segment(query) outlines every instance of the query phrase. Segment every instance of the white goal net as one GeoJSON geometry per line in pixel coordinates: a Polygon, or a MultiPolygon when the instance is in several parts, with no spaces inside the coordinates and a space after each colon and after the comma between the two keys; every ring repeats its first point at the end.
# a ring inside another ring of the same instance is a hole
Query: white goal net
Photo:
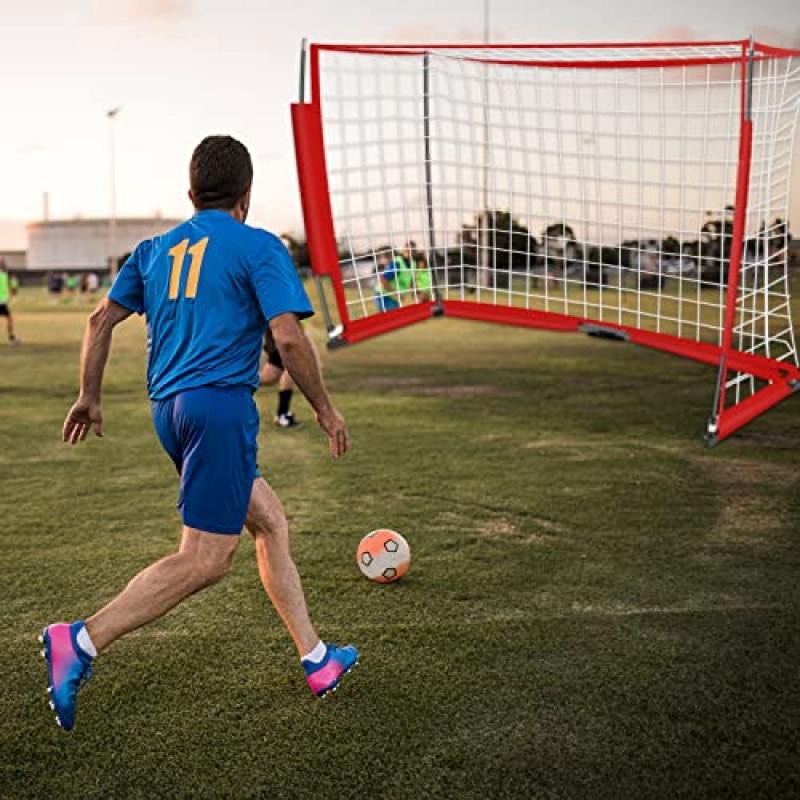
{"type": "Polygon", "coordinates": [[[800,103],[800,55],[745,42],[707,44],[552,47],[313,46],[312,51],[312,105],[320,120],[330,212],[339,268],[320,270],[333,277],[343,329],[383,332],[392,318],[411,321],[428,302],[438,313],[563,329],[582,329],[625,338],[721,366],[715,409],[737,404],[780,378],[790,391],[799,377],[789,286],[790,204],[794,145],[800,103]]]}

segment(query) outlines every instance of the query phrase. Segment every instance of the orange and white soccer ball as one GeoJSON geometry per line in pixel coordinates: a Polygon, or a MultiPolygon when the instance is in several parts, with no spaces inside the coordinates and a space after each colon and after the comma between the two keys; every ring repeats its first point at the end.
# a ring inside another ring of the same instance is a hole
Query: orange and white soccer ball
{"type": "Polygon", "coordinates": [[[357,554],[357,563],[362,573],[371,580],[382,583],[389,583],[397,580],[405,574],[410,564],[410,549],[408,543],[404,537],[395,531],[383,528],[375,530],[364,536],[358,547],[357,554]]]}

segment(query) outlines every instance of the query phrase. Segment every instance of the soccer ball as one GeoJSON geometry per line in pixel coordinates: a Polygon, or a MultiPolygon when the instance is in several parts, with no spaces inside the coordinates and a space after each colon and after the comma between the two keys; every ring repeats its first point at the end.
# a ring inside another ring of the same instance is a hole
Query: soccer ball
{"type": "Polygon", "coordinates": [[[364,536],[358,547],[357,554],[357,563],[362,573],[371,580],[382,583],[389,583],[397,580],[405,574],[410,564],[410,548],[405,538],[398,533],[388,529],[377,529],[364,536]]]}

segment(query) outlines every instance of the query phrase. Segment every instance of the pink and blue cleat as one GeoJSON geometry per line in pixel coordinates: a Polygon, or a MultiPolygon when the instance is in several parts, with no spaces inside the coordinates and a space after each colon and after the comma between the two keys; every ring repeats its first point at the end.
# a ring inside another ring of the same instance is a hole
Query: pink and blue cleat
{"type": "Polygon", "coordinates": [[[327,644],[327,650],[323,659],[319,662],[314,662],[307,659],[301,662],[304,669],[309,687],[316,696],[323,697],[330,692],[336,690],[343,676],[352,670],[358,664],[358,651],[352,644],[343,647],[327,644]]]}
{"type": "Polygon", "coordinates": [[[66,731],[70,731],[74,726],[77,695],[78,690],[91,678],[93,659],[78,646],[76,636],[85,623],[80,621],[72,624],[60,623],[47,626],[40,637],[43,646],[42,655],[46,660],[48,675],[48,691],[50,695],[50,706],[55,711],[57,723],[66,731]]]}

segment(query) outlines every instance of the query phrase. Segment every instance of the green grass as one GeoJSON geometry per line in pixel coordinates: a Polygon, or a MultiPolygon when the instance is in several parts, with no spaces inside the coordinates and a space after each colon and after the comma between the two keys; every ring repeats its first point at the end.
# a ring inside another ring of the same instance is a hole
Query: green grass
{"type": "Polygon", "coordinates": [[[319,703],[307,691],[288,637],[259,587],[252,543],[244,537],[230,577],[160,621],[116,643],[98,661],[94,681],[81,693],[77,729],[68,736],[55,726],[44,695],[45,675],[36,636],[45,622],[87,615],[116,593],[136,571],[173,549],[179,536],[175,476],[152,431],[144,385],[144,331],[138,320],[119,328],[104,395],[105,437],[74,449],[59,443],[61,421],[74,396],[85,307],[48,307],[44,293],[28,293],[14,304],[23,347],[0,347],[0,620],[5,636],[0,655],[0,796],[4,798],[229,797],[550,798],[792,797],[800,793],[798,664],[800,660],[800,406],[794,397],[710,452],[701,443],[715,375],[711,369],[650,351],[584,338],[439,319],[324,356],[327,383],[351,427],[352,452],[334,464],[301,399],[295,409],[305,427],[289,433],[273,429],[274,389],[262,392],[261,464],[290,515],[295,553],[315,621],[324,637],[357,643],[363,662],[335,696],[319,703]],[[361,578],[353,557],[361,535],[377,526],[395,527],[410,540],[412,570],[397,585],[374,585],[361,578]]]}

